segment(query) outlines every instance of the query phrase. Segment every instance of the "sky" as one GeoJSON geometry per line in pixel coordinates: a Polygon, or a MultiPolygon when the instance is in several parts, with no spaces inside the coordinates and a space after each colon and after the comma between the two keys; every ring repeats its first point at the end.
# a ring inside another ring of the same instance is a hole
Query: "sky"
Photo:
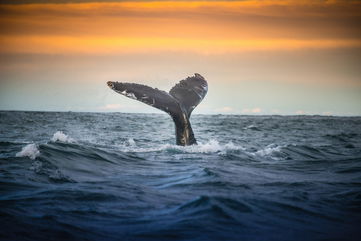
{"type": "Polygon", "coordinates": [[[290,0],[198,1],[86,1],[0,0],[0,110],[68,111],[162,113],[156,109],[118,94],[108,88],[105,82],[110,81],[134,82],[147,85],[167,91],[180,80],[199,72],[208,80],[209,91],[202,103],[194,110],[193,114],[297,115],[328,115],[361,116],[361,1],[290,0]]]}

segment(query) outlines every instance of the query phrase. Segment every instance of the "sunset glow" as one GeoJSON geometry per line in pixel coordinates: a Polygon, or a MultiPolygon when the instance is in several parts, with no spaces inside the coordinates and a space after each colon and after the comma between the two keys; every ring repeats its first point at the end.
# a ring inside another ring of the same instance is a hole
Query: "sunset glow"
{"type": "Polygon", "coordinates": [[[5,5],[0,6],[2,27],[0,34],[1,47],[0,51],[4,53],[78,53],[107,54],[129,52],[168,51],[193,51],[199,53],[220,53],[256,50],[291,50],[303,48],[332,48],[357,47],[361,46],[358,29],[352,29],[352,25],[345,26],[333,20],[328,23],[319,23],[329,19],[330,15],[336,18],[361,18],[361,5],[357,2],[349,4],[346,8],[341,2],[335,1],[326,2],[302,1],[257,1],[213,2],[129,2],[107,3],[45,4],[5,5]],[[306,18],[310,25],[302,28],[297,28],[297,18],[306,18]],[[317,37],[310,34],[318,31],[317,37]]]}
{"type": "MultiPolygon", "coordinates": [[[[358,113],[355,101],[361,101],[360,94],[346,92],[361,88],[359,64],[361,45],[361,1],[247,1],[121,1],[117,2],[93,1],[46,3],[40,0],[24,4],[21,0],[16,4],[0,4],[0,57],[3,64],[0,68],[2,89],[7,92],[15,88],[16,81],[44,86],[42,80],[46,71],[46,83],[55,83],[56,75],[51,76],[56,61],[64,61],[63,65],[55,68],[63,68],[71,59],[74,71],[87,69],[89,58],[94,62],[98,55],[104,60],[95,66],[104,66],[95,75],[85,72],[76,74],[93,83],[101,85],[108,78],[130,78],[135,81],[150,80],[149,84],[171,87],[171,83],[156,80],[160,75],[173,82],[194,72],[206,71],[205,76],[216,83],[231,83],[240,88],[246,82],[254,88],[261,89],[268,83],[275,81],[283,88],[277,88],[278,95],[283,96],[293,88],[300,90],[299,86],[288,86],[287,91],[282,83],[298,83],[312,86],[304,87],[314,90],[331,82],[334,89],[327,95],[328,101],[315,101],[319,103],[328,103],[336,89],[343,90],[343,106],[352,99],[352,110],[342,111],[343,107],[330,108],[338,104],[324,106],[320,105],[306,113],[358,113]],[[166,71],[165,63],[175,63],[178,67],[173,67],[173,72],[166,71]],[[111,62],[112,57],[117,59],[128,68],[116,67],[116,61],[111,62]],[[39,69],[39,72],[28,72],[30,69],[39,69]],[[28,62],[28,58],[34,59],[28,62]]],[[[296,107],[289,106],[282,112],[286,99],[277,100],[274,107],[263,106],[260,102],[249,104],[240,99],[227,100],[237,104],[226,112],[243,114],[242,110],[258,108],[269,111],[263,113],[276,113],[270,110],[282,108],[277,113],[296,113],[303,105],[300,99],[296,107]]],[[[219,112],[230,105],[226,102],[218,106],[210,91],[209,107],[206,112],[219,112]]],[[[103,110],[105,106],[120,106],[113,103],[98,103],[92,110],[103,110]]],[[[72,82],[74,73],[64,69],[64,81],[72,82]]],[[[2,109],[21,108],[21,106],[13,107],[3,104],[2,109]]],[[[226,87],[222,86],[222,95],[228,96],[226,87]]],[[[79,77],[73,84],[81,83],[83,78],[79,77]]],[[[64,106],[60,109],[72,108],[64,106]]]]}
{"type": "Polygon", "coordinates": [[[305,48],[322,48],[344,48],[361,47],[361,40],[318,40],[268,39],[195,39],[167,38],[128,38],[82,37],[61,37],[52,36],[19,37],[2,38],[2,53],[30,53],[53,54],[108,54],[131,53],[141,53],[165,51],[189,51],[204,54],[232,53],[236,52],[262,50],[295,50],[305,48]]]}

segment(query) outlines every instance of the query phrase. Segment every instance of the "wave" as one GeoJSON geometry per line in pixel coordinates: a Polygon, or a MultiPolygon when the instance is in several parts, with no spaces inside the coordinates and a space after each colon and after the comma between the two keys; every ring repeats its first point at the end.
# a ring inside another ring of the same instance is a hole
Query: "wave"
{"type": "Polygon", "coordinates": [[[29,144],[22,148],[22,150],[16,154],[16,157],[28,157],[33,160],[40,155],[40,151],[38,149],[37,145],[33,143],[31,144],[29,144]]]}
{"type": "Polygon", "coordinates": [[[74,143],[75,141],[74,139],[65,134],[61,131],[56,131],[58,132],[54,133],[53,138],[52,136],[51,141],[55,142],[60,141],[58,142],[70,143],[74,143]]]}
{"type": "MultiPolygon", "coordinates": [[[[27,157],[33,160],[40,156],[39,146],[37,144],[33,143],[25,145],[20,152],[16,153],[16,157],[27,157]]],[[[76,143],[76,141],[72,138],[65,134],[61,131],[58,131],[54,133],[51,139],[52,142],[73,143],[76,143]]],[[[10,145],[14,143],[9,142],[3,142],[0,144],[5,145],[10,145]]]]}
{"type": "Polygon", "coordinates": [[[90,143],[74,142],[74,139],[61,132],[55,132],[54,136],[60,138],[51,138],[51,141],[45,143],[39,144],[34,143],[26,145],[21,151],[16,154],[16,157],[25,157],[34,160],[28,168],[36,174],[40,176],[39,182],[66,182],[93,181],[102,180],[106,176],[115,176],[122,172],[123,168],[136,165],[143,165],[147,166],[151,165],[148,152],[156,156],[160,155],[162,160],[169,161],[169,157],[177,160],[190,157],[179,155],[180,154],[195,154],[189,158],[197,158],[203,154],[209,155],[214,154],[217,156],[229,153],[236,153],[245,149],[241,146],[230,143],[222,144],[215,140],[211,140],[207,142],[197,145],[184,147],[175,145],[165,144],[155,144],[150,147],[145,147],[139,146],[135,140],[131,138],[125,141],[119,146],[113,146],[95,145],[90,143]]]}
{"type": "Polygon", "coordinates": [[[243,130],[249,130],[260,131],[262,130],[258,127],[254,125],[251,125],[244,127],[243,130]]]}
{"type": "Polygon", "coordinates": [[[201,153],[205,154],[210,153],[217,153],[224,154],[229,151],[232,151],[245,150],[245,148],[241,146],[237,146],[231,142],[226,143],[228,144],[221,144],[216,140],[212,139],[207,142],[203,143],[200,142],[198,145],[186,146],[185,147],[174,145],[166,145],[163,147],[165,150],[172,151],[177,151],[185,153],[201,153]]]}
{"type": "Polygon", "coordinates": [[[250,152],[251,156],[257,157],[275,160],[300,160],[304,161],[313,160],[330,160],[334,159],[339,160],[339,158],[343,156],[347,159],[347,155],[339,151],[335,152],[333,146],[317,146],[297,144],[286,144],[280,145],[274,144],[270,144],[265,147],[254,152],[250,152]]]}
{"type": "Polygon", "coordinates": [[[274,156],[273,155],[277,153],[280,153],[282,149],[284,146],[280,146],[275,144],[271,144],[262,149],[261,149],[251,154],[261,156],[268,156],[272,157],[276,159],[278,159],[278,157],[274,156]]]}
{"type": "MultiPolygon", "coordinates": [[[[98,152],[105,153],[112,156],[113,152],[123,153],[127,155],[147,153],[167,153],[168,155],[179,154],[210,154],[225,155],[231,157],[235,154],[234,158],[251,158],[257,161],[267,159],[279,160],[296,159],[302,159],[306,158],[311,159],[323,158],[328,154],[319,148],[305,145],[300,145],[288,144],[280,145],[272,143],[260,149],[250,148],[235,144],[231,141],[227,143],[221,143],[214,139],[205,142],[201,142],[197,145],[187,146],[181,146],[169,144],[156,144],[146,147],[139,145],[134,139],[130,138],[119,145],[106,145],[95,144],[84,142],[79,143],[72,138],[58,130],[53,136],[50,142],[38,145],[34,143],[28,144],[22,148],[20,152],[16,153],[16,157],[27,157],[33,160],[41,156],[43,148],[54,148],[59,150],[58,154],[65,157],[62,151],[72,155],[82,153],[82,158],[88,158],[90,153],[98,152]],[[71,149],[72,153],[68,153],[71,149]]],[[[115,162],[105,158],[107,162],[115,162]]]]}
{"type": "MultiPolygon", "coordinates": [[[[230,141],[227,143],[222,143],[215,139],[211,139],[205,142],[200,141],[198,145],[186,146],[179,146],[170,144],[146,143],[150,146],[145,146],[142,142],[132,138],[126,139],[123,143],[107,145],[75,140],[61,131],[56,131],[47,143],[31,143],[24,146],[21,151],[16,153],[16,157],[24,157],[36,161],[31,164],[30,170],[35,173],[43,176],[49,181],[74,182],[80,180],[100,180],[106,175],[110,176],[121,172],[124,165],[142,165],[149,166],[154,160],[159,161],[178,163],[193,159],[215,159],[220,158],[223,160],[235,161],[235,165],[243,165],[247,162],[263,162],[276,161],[299,160],[306,161],[317,160],[321,161],[330,160],[337,154],[327,152],[327,150],[309,145],[281,144],[273,143],[260,148],[248,147],[230,141]]],[[[13,149],[20,147],[18,142],[13,149]]],[[[341,156],[338,152],[336,159],[341,156]]],[[[12,143],[2,143],[8,145],[12,145],[12,143]]],[[[10,155],[14,158],[14,151],[10,155]]],[[[176,182],[171,184],[184,184],[176,182]]],[[[8,154],[2,155],[7,158],[8,154]]]]}
{"type": "Polygon", "coordinates": [[[245,150],[245,148],[241,146],[236,145],[232,142],[228,142],[227,144],[221,144],[216,140],[212,139],[205,143],[199,142],[198,145],[185,146],[181,146],[169,144],[161,144],[156,146],[148,147],[139,147],[133,139],[129,139],[125,142],[123,144],[118,146],[121,151],[126,152],[142,153],[143,152],[159,152],[163,151],[173,153],[199,153],[204,154],[215,153],[219,153],[223,154],[229,151],[245,150]]]}

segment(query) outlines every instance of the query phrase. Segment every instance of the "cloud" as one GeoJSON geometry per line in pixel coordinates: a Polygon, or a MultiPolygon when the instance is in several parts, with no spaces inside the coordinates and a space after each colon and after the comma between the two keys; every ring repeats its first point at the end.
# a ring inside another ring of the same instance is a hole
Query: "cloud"
{"type": "Polygon", "coordinates": [[[299,110],[294,113],[297,115],[304,115],[308,114],[308,112],[303,110],[299,110]]]}
{"type": "Polygon", "coordinates": [[[178,51],[180,52],[187,51],[200,54],[219,54],[252,51],[294,50],[307,48],[311,49],[354,48],[361,48],[361,40],[354,39],[350,40],[328,39],[330,40],[300,40],[278,39],[216,39],[180,38],[147,38],[101,37],[77,36],[79,37],[67,36],[1,36],[0,41],[2,44],[0,48],[0,53],[61,54],[65,53],[78,54],[102,54],[111,55],[125,53],[150,53],[166,51],[178,51]]]}
{"type": "Polygon", "coordinates": [[[234,112],[234,109],[233,108],[228,106],[223,106],[225,107],[215,109],[215,112],[227,113],[234,112]]]}
{"type": "Polygon", "coordinates": [[[146,2],[140,1],[52,4],[24,4],[12,5],[0,4],[0,52],[5,53],[77,54],[97,54],[138,53],[164,51],[187,51],[205,54],[216,54],[252,51],[284,50],[344,48],[361,48],[361,41],[359,31],[361,16],[361,3],[341,1],[280,1],[276,0],[260,1],[204,1],[146,2]]]}
{"type": "Polygon", "coordinates": [[[325,111],[321,113],[323,114],[322,115],[330,116],[333,115],[333,112],[329,111],[325,111]]]}
{"type": "Polygon", "coordinates": [[[119,110],[123,109],[123,106],[119,104],[106,104],[106,105],[99,107],[99,110],[107,111],[108,110],[119,110]]]}
{"type": "Polygon", "coordinates": [[[262,112],[262,109],[258,107],[257,107],[250,109],[248,108],[242,109],[241,113],[246,114],[258,114],[262,112]]]}

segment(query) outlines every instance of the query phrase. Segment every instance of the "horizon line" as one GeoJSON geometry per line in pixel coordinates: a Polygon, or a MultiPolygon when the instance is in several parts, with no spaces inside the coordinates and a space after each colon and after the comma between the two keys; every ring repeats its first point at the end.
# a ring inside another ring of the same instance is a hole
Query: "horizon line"
{"type": "MultiPolygon", "coordinates": [[[[313,114],[254,114],[224,113],[195,113],[191,116],[198,115],[207,115],[212,116],[216,115],[233,116],[250,116],[254,117],[269,116],[278,116],[293,117],[297,116],[318,117],[361,117],[361,115],[336,115],[338,114],[333,115],[313,114]]],[[[74,111],[68,110],[70,111],[50,110],[6,110],[0,109],[0,112],[39,112],[60,113],[97,113],[101,114],[101,113],[105,114],[110,113],[133,114],[149,114],[153,115],[156,114],[163,115],[167,115],[167,113],[159,112],[161,113],[155,112],[132,112],[110,111],[74,111]]]]}

